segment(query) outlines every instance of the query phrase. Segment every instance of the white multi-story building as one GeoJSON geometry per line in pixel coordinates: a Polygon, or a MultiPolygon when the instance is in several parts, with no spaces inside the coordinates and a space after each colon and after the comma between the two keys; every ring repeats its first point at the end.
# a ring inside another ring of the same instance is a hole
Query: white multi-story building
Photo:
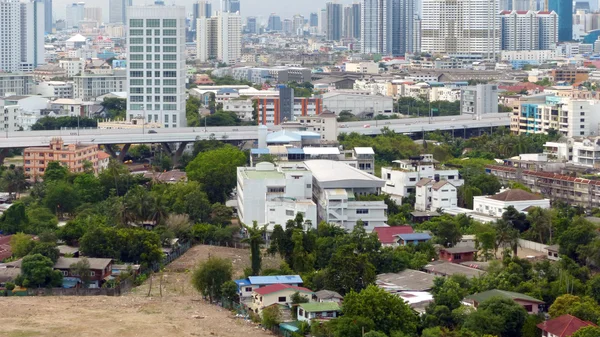
{"type": "Polygon", "coordinates": [[[511,51],[503,50],[500,57],[501,61],[526,61],[535,62],[541,64],[548,60],[557,59],[557,54],[556,49],[551,49],[549,50],[527,50],[511,51]]]}
{"type": "Polygon", "coordinates": [[[349,72],[368,74],[378,74],[379,72],[379,67],[378,63],[372,62],[349,62],[345,64],[345,69],[348,73],[349,72]]]}
{"type": "Polygon", "coordinates": [[[475,212],[491,216],[495,218],[501,218],[507,207],[512,206],[519,212],[526,212],[529,207],[540,207],[545,209],[550,208],[550,199],[545,199],[538,195],[534,194],[518,189],[514,189],[512,190],[507,190],[492,196],[475,196],[473,199],[473,209],[475,212]]]}
{"type": "Polygon", "coordinates": [[[555,11],[549,12],[521,11],[514,10],[512,11],[505,10],[500,13],[502,29],[502,50],[546,50],[555,49],[558,41],[558,17],[555,11]]]}
{"type": "Polygon", "coordinates": [[[368,92],[346,91],[340,90],[326,93],[322,95],[323,103],[323,108],[339,115],[339,112],[346,111],[358,116],[368,115],[389,114],[393,113],[393,98],[391,97],[376,95],[372,95],[368,92]]]}
{"type": "Polygon", "coordinates": [[[498,86],[495,84],[478,84],[475,86],[470,86],[461,88],[461,99],[460,110],[461,114],[472,114],[478,116],[483,114],[496,113],[498,112],[498,86]]]}
{"type": "Polygon", "coordinates": [[[254,108],[253,107],[253,100],[248,98],[233,98],[223,102],[223,111],[229,111],[233,112],[242,120],[247,121],[251,121],[253,117],[254,108]]]}
{"type": "Polygon", "coordinates": [[[65,21],[67,29],[71,28],[78,27],[80,22],[85,18],[85,2],[77,2],[79,3],[74,3],[66,5],[66,21],[65,21]]]}
{"type": "Polygon", "coordinates": [[[99,24],[102,24],[103,22],[102,12],[102,8],[96,7],[85,7],[84,10],[84,19],[86,20],[95,21],[99,24]]]}
{"type": "Polygon", "coordinates": [[[245,224],[250,225],[255,221],[260,225],[268,225],[268,231],[271,232],[276,224],[284,226],[288,219],[294,219],[297,213],[302,213],[305,219],[316,225],[316,204],[311,200],[313,175],[303,163],[289,163],[278,166],[268,162],[262,162],[253,167],[237,167],[237,190],[238,214],[241,221],[245,224]]]}
{"type": "Polygon", "coordinates": [[[17,118],[20,112],[19,106],[15,105],[8,105],[4,106],[2,101],[0,101],[0,122],[0,133],[6,133],[10,132],[19,131],[20,129],[19,122],[18,124],[17,118]]]}
{"type": "Polygon", "coordinates": [[[16,0],[0,0],[0,71],[6,72],[33,71],[37,66],[45,63],[44,34],[44,19],[45,21],[44,3],[39,1],[23,2],[16,0]]]}
{"type": "Polygon", "coordinates": [[[582,137],[571,138],[563,142],[548,142],[544,144],[544,153],[553,159],[560,161],[569,161],[574,164],[597,168],[600,167],[600,136],[580,138],[582,137]]]}
{"type": "Polygon", "coordinates": [[[34,93],[43,97],[52,98],[73,98],[73,82],[53,81],[47,81],[45,82],[40,82],[36,84],[34,89],[34,93]]]}
{"type": "Polygon", "coordinates": [[[10,94],[19,95],[27,95],[33,93],[33,75],[25,74],[20,74],[0,73],[0,97],[2,97],[10,94]]]}
{"type": "Polygon", "coordinates": [[[98,97],[113,92],[126,92],[127,76],[125,71],[115,70],[114,74],[106,75],[100,75],[85,73],[81,75],[73,77],[73,98],[82,100],[83,101],[90,101],[94,100],[98,97]]]}
{"type": "Polygon", "coordinates": [[[464,180],[460,178],[459,173],[457,169],[448,169],[437,167],[437,163],[431,154],[426,154],[422,156],[408,160],[395,160],[392,167],[386,167],[381,169],[381,173],[382,177],[385,181],[385,185],[383,188],[383,192],[390,194],[393,199],[400,202],[402,198],[416,192],[416,186],[418,182],[425,178],[432,179],[436,181],[449,181],[454,187],[459,187],[464,184],[464,180]]]}
{"type": "Polygon", "coordinates": [[[414,21],[417,8],[417,1],[413,0],[363,0],[361,4],[361,52],[366,53],[378,53],[404,56],[405,53],[415,51],[415,45],[417,37],[413,29],[418,28],[414,21]]]}
{"type": "Polygon", "coordinates": [[[59,67],[63,68],[66,72],[67,77],[73,77],[77,75],[83,74],[85,66],[85,60],[80,58],[69,58],[67,59],[63,59],[59,60],[59,67]]]}
{"type": "Polygon", "coordinates": [[[186,76],[185,53],[185,38],[186,16],[185,7],[181,6],[136,6],[128,7],[127,80],[128,85],[127,122],[141,115],[148,121],[162,124],[165,128],[180,127],[186,126],[185,105],[186,101],[185,90],[186,76]],[[148,56],[153,58],[152,62],[148,62],[148,56]]]}
{"type": "Polygon", "coordinates": [[[109,0],[109,23],[119,23],[124,24],[126,21],[126,17],[127,7],[132,5],[132,0],[109,0]]]}
{"type": "Polygon", "coordinates": [[[197,18],[196,35],[197,59],[201,62],[207,62],[212,59],[216,59],[218,54],[218,21],[217,17],[201,17],[197,18]]]}
{"type": "Polygon", "coordinates": [[[422,0],[421,32],[421,52],[442,53],[457,55],[474,55],[490,59],[500,52],[500,25],[498,0],[422,0]]]}
{"type": "Polygon", "coordinates": [[[241,57],[241,45],[242,23],[239,13],[219,13],[218,17],[218,30],[217,34],[218,40],[218,49],[217,56],[220,61],[227,64],[235,64],[241,57]]]}
{"type": "Polygon", "coordinates": [[[312,190],[313,198],[317,205],[317,214],[318,222],[322,221],[339,226],[351,232],[360,220],[368,233],[376,227],[387,225],[387,205],[382,201],[362,201],[360,196],[379,195],[384,184],[384,180],[339,161],[325,160],[308,160],[304,162],[308,169],[312,172],[313,178],[312,190]]]}
{"type": "Polygon", "coordinates": [[[458,203],[457,192],[457,188],[449,182],[445,180],[435,181],[434,179],[424,178],[416,184],[415,206],[415,210],[420,211],[435,211],[439,209],[447,209],[456,208],[458,203]]]}

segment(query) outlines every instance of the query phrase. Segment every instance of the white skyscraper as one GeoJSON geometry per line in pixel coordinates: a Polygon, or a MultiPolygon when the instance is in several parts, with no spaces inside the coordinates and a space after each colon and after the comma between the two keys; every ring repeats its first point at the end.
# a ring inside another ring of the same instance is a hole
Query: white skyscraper
{"type": "Polygon", "coordinates": [[[241,36],[242,26],[240,14],[226,12],[224,13],[219,13],[218,17],[218,59],[222,62],[228,64],[235,64],[241,57],[241,36]]]}
{"type": "Polygon", "coordinates": [[[414,30],[415,26],[414,20],[415,16],[415,0],[363,0],[361,8],[361,47],[363,53],[378,53],[404,56],[406,52],[414,52],[415,36],[414,30]]]}
{"type": "Polygon", "coordinates": [[[200,17],[197,20],[196,35],[197,59],[201,62],[207,62],[212,59],[216,59],[218,56],[218,17],[200,17]]]}
{"type": "Polygon", "coordinates": [[[44,17],[45,15],[43,2],[20,2],[17,0],[0,0],[0,71],[7,72],[30,71],[39,65],[44,63],[44,17]]]}
{"type": "Polygon", "coordinates": [[[423,0],[423,10],[421,24],[421,48],[422,52],[468,55],[477,55],[488,58],[493,58],[500,50],[500,25],[498,0],[423,0]]]}
{"type": "Polygon", "coordinates": [[[66,5],[66,28],[78,27],[80,21],[84,20],[85,14],[85,2],[77,2],[79,3],[74,3],[66,5]]]}
{"type": "Polygon", "coordinates": [[[293,35],[302,35],[303,33],[304,21],[304,17],[301,15],[298,14],[293,16],[293,26],[292,31],[293,35]]]}
{"type": "Polygon", "coordinates": [[[126,19],[126,9],[128,6],[132,6],[132,0],[109,0],[109,23],[125,23],[126,19]]]}
{"type": "Polygon", "coordinates": [[[160,123],[166,128],[186,126],[185,106],[186,102],[185,90],[186,76],[185,53],[185,39],[186,17],[185,6],[133,6],[127,8],[127,78],[128,88],[127,117],[128,121],[139,116],[143,117],[148,122],[160,123]]]}
{"type": "Polygon", "coordinates": [[[320,12],[320,17],[318,22],[319,26],[319,33],[323,35],[326,35],[327,33],[327,29],[328,25],[327,20],[328,18],[326,9],[322,9],[320,12]]]}

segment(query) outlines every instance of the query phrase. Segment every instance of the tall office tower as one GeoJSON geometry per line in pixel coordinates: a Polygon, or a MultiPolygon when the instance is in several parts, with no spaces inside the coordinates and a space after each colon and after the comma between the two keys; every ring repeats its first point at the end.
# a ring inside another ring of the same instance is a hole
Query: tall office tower
{"type": "Polygon", "coordinates": [[[0,26],[0,71],[5,72],[17,72],[20,70],[21,54],[21,12],[19,0],[0,0],[0,22],[3,22],[0,26]]]}
{"type": "Polygon", "coordinates": [[[346,39],[352,39],[354,31],[353,28],[354,21],[352,7],[350,6],[344,6],[343,9],[343,24],[342,37],[346,39]]]}
{"type": "Polygon", "coordinates": [[[221,0],[221,8],[220,6],[221,12],[228,12],[230,8],[230,0],[221,0]]]}
{"type": "Polygon", "coordinates": [[[293,16],[292,23],[292,34],[295,35],[303,35],[304,19],[305,18],[301,15],[297,14],[293,16]]]}
{"type": "Polygon", "coordinates": [[[519,11],[515,10],[511,11],[506,10],[500,13],[500,19],[502,36],[501,43],[501,49],[504,50],[516,51],[521,50],[539,50],[539,21],[535,12],[531,11],[519,11]]]}
{"type": "Polygon", "coordinates": [[[276,13],[271,13],[268,19],[268,21],[267,30],[272,31],[281,31],[282,29],[282,22],[280,16],[275,14],[276,13]]]}
{"type": "Polygon", "coordinates": [[[421,48],[422,52],[471,55],[490,58],[494,58],[500,50],[500,30],[498,0],[423,0],[423,11],[421,21],[421,48]]]}
{"type": "Polygon", "coordinates": [[[84,19],[88,20],[92,20],[98,22],[100,25],[103,21],[102,14],[102,9],[100,8],[85,7],[84,10],[84,19]]]}
{"type": "Polygon", "coordinates": [[[204,0],[201,0],[193,4],[192,17],[191,30],[196,31],[197,19],[203,17],[211,17],[212,15],[212,8],[211,4],[204,0]]]}
{"type": "Polygon", "coordinates": [[[38,2],[43,2],[44,4],[44,30],[46,34],[50,34],[53,32],[53,28],[52,9],[53,9],[52,4],[52,0],[35,0],[38,2]]]}
{"type": "Polygon", "coordinates": [[[311,27],[318,27],[318,14],[316,12],[312,12],[311,14],[310,12],[310,16],[309,25],[311,27]]]}
{"type": "Polygon", "coordinates": [[[217,36],[218,40],[218,59],[222,62],[228,64],[235,64],[241,57],[241,33],[242,27],[241,20],[241,16],[237,13],[219,13],[218,17],[218,32],[217,36]]]}
{"type": "Polygon", "coordinates": [[[550,11],[555,11],[558,15],[558,39],[560,42],[565,41],[569,41],[573,40],[573,20],[572,16],[573,10],[573,0],[547,0],[548,7],[547,10],[550,11]]]}
{"type": "Polygon", "coordinates": [[[126,24],[126,19],[127,7],[132,6],[132,0],[109,0],[109,23],[119,23],[126,24]]]}
{"type": "Polygon", "coordinates": [[[197,21],[196,34],[197,59],[201,62],[207,62],[210,60],[218,58],[218,17],[199,17],[197,21]]]}
{"type": "Polygon", "coordinates": [[[240,1],[238,0],[229,0],[229,12],[234,13],[240,12],[240,1]]]}
{"type": "Polygon", "coordinates": [[[326,35],[327,33],[327,10],[325,9],[321,9],[320,13],[319,22],[319,33],[322,35],[326,35]]]}
{"type": "Polygon", "coordinates": [[[353,17],[354,21],[353,36],[354,38],[359,39],[361,38],[361,4],[359,3],[353,3],[352,6],[353,17]]]}
{"type": "Polygon", "coordinates": [[[513,9],[513,0],[499,0],[499,6],[500,10],[509,10],[509,11],[513,9]]]}
{"type": "Polygon", "coordinates": [[[388,32],[390,28],[388,24],[388,12],[389,0],[363,0],[361,8],[361,52],[367,54],[372,54],[376,53],[387,54],[389,51],[388,36],[388,32]]]}
{"type": "Polygon", "coordinates": [[[553,11],[550,12],[546,11],[538,11],[537,15],[539,22],[539,50],[550,50],[555,49],[558,43],[559,22],[559,18],[557,13],[553,11]]]}
{"type": "Polygon", "coordinates": [[[36,1],[20,2],[21,27],[20,28],[20,71],[28,72],[32,71],[40,65],[45,63],[44,53],[45,51],[44,44],[45,16],[44,3],[36,1]]]}
{"type": "Polygon", "coordinates": [[[420,53],[421,51],[421,19],[415,14],[413,21],[413,33],[412,40],[413,48],[412,52],[415,53],[420,53]]]}
{"type": "Polygon", "coordinates": [[[164,128],[183,127],[187,125],[185,111],[186,100],[185,89],[186,80],[185,49],[186,11],[184,6],[151,6],[132,6],[127,8],[127,76],[128,90],[127,113],[126,117],[128,122],[141,115],[147,122],[160,123],[164,128]]]}
{"type": "Polygon", "coordinates": [[[78,27],[80,21],[84,20],[84,14],[85,4],[83,1],[78,3],[73,3],[66,6],[66,28],[69,29],[69,28],[78,27]]]}
{"type": "Polygon", "coordinates": [[[246,29],[247,33],[252,34],[257,34],[258,32],[257,22],[257,18],[252,16],[253,17],[247,17],[246,25],[246,29]]]}
{"type": "Polygon", "coordinates": [[[282,24],[283,28],[283,32],[286,34],[292,34],[293,28],[293,21],[289,19],[284,19],[282,24]]]}
{"type": "Polygon", "coordinates": [[[393,56],[403,56],[408,52],[413,52],[413,36],[415,9],[415,0],[392,0],[391,11],[389,14],[389,22],[391,22],[391,34],[390,49],[393,56]]]}
{"type": "Polygon", "coordinates": [[[327,26],[326,39],[330,41],[339,41],[342,36],[342,26],[343,18],[342,14],[343,8],[342,4],[327,2],[326,4],[327,18],[327,26]]]}

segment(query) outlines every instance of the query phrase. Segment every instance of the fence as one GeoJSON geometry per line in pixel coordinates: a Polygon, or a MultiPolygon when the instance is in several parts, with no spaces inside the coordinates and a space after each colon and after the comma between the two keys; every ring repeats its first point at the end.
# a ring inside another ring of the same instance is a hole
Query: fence
{"type": "Polygon", "coordinates": [[[120,296],[130,291],[133,286],[133,281],[129,279],[121,282],[113,288],[27,288],[27,296],[120,296]]]}
{"type": "Polygon", "coordinates": [[[538,252],[547,253],[546,248],[549,246],[544,244],[522,239],[519,239],[519,247],[529,249],[538,252]]]}
{"type": "Polygon", "coordinates": [[[142,271],[142,273],[147,273],[149,268],[153,272],[157,272],[164,266],[170,263],[182,255],[190,249],[192,245],[191,242],[187,242],[181,244],[172,250],[169,254],[165,256],[162,262],[158,262],[154,263],[147,269],[142,271]]]}
{"type": "Polygon", "coordinates": [[[204,245],[207,245],[225,247],[239,249],[249,249],[250,245],[246,243],[235,242],[223,241],[201,241],[200,243],[204,245]]]}

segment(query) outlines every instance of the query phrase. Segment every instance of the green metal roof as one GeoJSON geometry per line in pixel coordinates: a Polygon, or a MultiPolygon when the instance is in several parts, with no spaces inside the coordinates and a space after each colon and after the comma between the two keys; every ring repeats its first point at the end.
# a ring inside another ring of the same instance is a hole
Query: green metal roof
{"type": "Polygon", "coordinates": [[[315,302],[311,303],[302,303],[298,305],[303,309],[308,312],[315,312],[332,311],[336,311],[340,310],[340,307],[338,303],[334,302],[315,302]]]}
{"type": "Polygon", "coordinates": [[[466,297],[466,299],[474,300],[479,303],[481,303],[493,297],[497,297],[508,298],[515,300],[519,299],[520,300],[524,300],[539,303],[545,303],[540,300],[530,296],[524,294],[502,290],[495,289],[487,291],[483,292],[474,294],[466,297]]]}

